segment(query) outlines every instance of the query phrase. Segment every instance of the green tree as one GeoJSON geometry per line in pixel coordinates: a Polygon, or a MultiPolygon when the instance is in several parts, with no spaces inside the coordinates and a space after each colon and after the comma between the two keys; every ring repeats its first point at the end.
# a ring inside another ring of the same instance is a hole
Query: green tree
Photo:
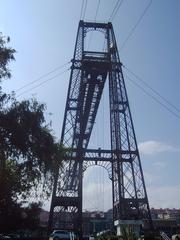
{"type": "Polygon", "coordinates": [[[135,234],[133,225],[124,225],[122,228],[122,236],[124,240],[137,240],[137,238],[135,234]]]}
{"type": "Polygon", "coordinates": [[[1,167],[0,178],[0,230],[5,232],[8,231],[10,225],[12,230],[16,227],[20,227],[21,223],[21,204],[17,202],[18,194],[23,186],[20,186],[24,183],[21,180],[21,176],[20,176],[18,167],[15,161],[11,160],[10,161],[6,161],[2,172],[2,168],[1,167]]]}
{"type": "Polygon", "coordinates": [[[10,70],[8,66],[8,63],[9,65],[10,61],[15,60],[14,56],[15,50],[7,46],[7,42],[8,43],[10,42],[10,38],[8,36],[7,38],[3,36],[1,32],[0,33],[0,79],[5,78],[10,78],[11,76],[10,70]]]}
{"type": "Polygon", "coordinates": [[[45,121],[43,113],[45,108],[44,105],[40,104],[35,100],[29,100],[18,103],[15,99],[10,98],[10,99],[0,110],[0,152],[2,167],[3,167],[5,160],[10,158],[16,160],[19,164],[22,170],[24,170],[28,177],[32,178],[32,179],[40,177],[41,173],[45,173],[51,169],[52,163],[52,158],[55,151],[56,146],[52,135],[47,125],[44,125],[45,121]]]}
{"type": "Polygon", "coordinates": [[[23,210],[24,215],[23,222],[23,227],[30,230],[36,230],[40,225],[40,214],[42,205],[41,202],[33,202],[31,203],[30,203],[28,207],[23,210]]]}
{"type": "MultiPolygon", "coordinates": [[[[1,221],[0,230],[7,230],[5,226],[11,227],[20,224],[21,214],[21,204],[19,200],[26,199],[33,189],[37,189],[38,185],[43,182],[44,193],[47,197],[50,194],[52,185],[54,170],[57,169],[57,159],[60,159],[62,147],[57,143],[56,143],[49,126],[46,122],[44,117],[45,105],[38,103],[35,99],[25,100],[21,102],[17,101],[14,94],[7,94],[2,92],[2,88],[0,86],[0,223],[1,221]],[[12,222],[14,218],[16,221],[12,222]]],[[[4,37],[0,33],[0,81],[11,77],[9,66],[9,63],[13,60],[15,60],[14,55],[16,51],[8,46],[10,39],[4,37]]]]}
{"type": "MultiPolygon", "coordinates": [[[[1,168],[4,168],[5,161],[8,159],[12,159],[16,161],[21,169],[29,178],[30,182],[41,177],[42,173],[45,174],[49,171],[52,170],[54,155],[56,152],[57,145],[51,133],[49,126],[46,122],[44,117],[45,105],[38,103],[35,99],[27,100],[20,102],[17,101],[14,94],[9,94],[3,93],[0,87],[0,152],[1,168]]],[[[8,38],[3,37],[0,33],[0,80],[11,77],[9,66],[10,61],[15,60],[14,56],[15,50],[7,46],[10,40],[8,36],[8,38]]]]}

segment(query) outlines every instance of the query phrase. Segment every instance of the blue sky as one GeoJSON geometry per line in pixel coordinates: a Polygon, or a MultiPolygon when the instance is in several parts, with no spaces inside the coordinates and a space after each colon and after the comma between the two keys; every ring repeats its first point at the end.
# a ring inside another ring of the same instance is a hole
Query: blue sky
{"type": "MultiPolygon", "coordinates": [[[[82,0],[33,0],[29,1],[17,0],[2,0],[0,11],[0,30],[5,35],[9,35],[11,39],[11,46],[16,49],[16,61],[10,65],[12,72],[12,79],[3,82],[3,89],[8,92],[16,90],[67,62],[72,58],[74,49],[76,35],[81,9],[82,0]]],[[[180,97],[179,93],[180,85],[180,32],[179,28],[180,18],[180,0],[165,0],[153,1],[142,20],[122,49],[122,44],[150,1],[146,0],[124,0],[113,21],[113,25],[122,63],[135,73],[180,110],[180,97]]],[[[128,77],[133,79],[151,94],[154,94],[124,69],[124,74],[138,143],[140,147],[141,158],[151,207],[173,207],[180,208],[180,139],[180,112],[172,109],[179,117],[176,117],[160,105],[131,82],[128,77]]],[[[60,136],[69,79],[69,71],[42,85],[23,94],[23,92],[56,75],[69,67],[69,65],[39,81],[35,84],[16,92],[19,100],[35,97],[41,102],[46,103],[47,107],[46,119],[52,122],[52,127],[58,140],[60,136]]],[[[111,206],[110,193],[111,186],[106,172],[97,167],[95,169],[89,168],[85,174],[84,181],[84,208],[105,210],[111,206]],[[95,191],[96,195],[97,200],[93,198],[95,191]]],[[[101,106],[101,112],[98,116],[92,138],[94,145],[103,147],[107,142],[108,113],[105,107],[107,103],[107,98],[105,92],[101,106]]],[[[107,22],[112,12],[116,0],[101,0],[96,20],[107,22]]],[[[84,19],[94,21],[98,0],[88,0],[84,19]]],[[[91,47],[94,47],[92,38],[91,47]]]]}

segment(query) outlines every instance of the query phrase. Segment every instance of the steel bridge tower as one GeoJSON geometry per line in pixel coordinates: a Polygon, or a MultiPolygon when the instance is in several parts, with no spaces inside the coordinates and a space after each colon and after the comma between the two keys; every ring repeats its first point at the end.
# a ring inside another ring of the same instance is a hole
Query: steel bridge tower
{"type": "Polygon", "coordinates": [[[113,213],[114,222],[121,224],[126,224],[137,222],[145,219],[151,222],[151,217],[138,148],[129,105],[124,79],[113,28],[111,23],[97,23],[80,21],[77,34],[74,55],[72,62],[69,86],[68,91],[61,137],[61,144],[71,150],[64,156],[63,163],[63,168],[58,169],[56,174],[52,198],[49,221],[49,229],[71,229],[79,233],[81,239],[82,234],[82,196],[83,174],[86,169],[89,165],[105,164],[109,174],[109,177],[112,181],[113,213]],[[110,129],[111,143],[111,149],[89,149],[88,145],[97,113],[103,90],[106,81],[108,81],[109,91],[110,129]],[[107,51],[101,52],[85,51],[84,43],[86,36],[89,31],[99,31],[103,33],[107,51]]]}

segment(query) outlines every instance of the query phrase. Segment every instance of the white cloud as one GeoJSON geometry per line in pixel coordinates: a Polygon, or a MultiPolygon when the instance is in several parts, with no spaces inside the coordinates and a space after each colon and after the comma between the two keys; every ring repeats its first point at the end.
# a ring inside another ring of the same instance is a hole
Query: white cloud
{"type": "Polygon", "coordinates": [[[112,208],[112,186],[110,180],[108,184],[107,182],[103,187],[102,183],[97,183],[93,182],[86,185],[83,190],[83,208],[90,211],[97,210],[105,211],[111,208],[112,208]]]}
{"type": "MultiPolygon", "coordinates": [[[[100,172],[96,172],[94,176],[95,170],[93,167],[89,169],[91,171],[84,177],[87,178],[84,182],[83,195],[83,208],[90,211],[97,210],[105,211],[112,208],[112,186],[111,181],[107,181],[107,176],[101,181],[96,181],[96,177],[100,177],[100,172]]],[[[162,182],[162,176],[157,174],[145,171],[144,174],[147,190],[149,201],[151,207],[160,208],[179,208],[180,198],[180,184],[172,185],[166,185],[162,184],[162,186],[157,186],[158,182],[162,182]]],[[[165,167],[164,163],[160,161],[156,161],[155,165],[159,167],[165,167]]]]}
{"type": "Polygon", "coordinates": [[[0,32],[3,33],[4,31],[4,27],[2,26],[0,26],[0,32]]]}
{"type": "Polygon", "coordinates": [[[150,140],[152,141],[148,141],[140,143],[139,144],[139,149],[140,153],[144,154],[145,155],[149,155],[158,153],[167,152],[180,152],[180,147],[176,147],[169,145],[165,143],[163,143],[156,141],[150,140]]]}
{"type": "MultiPolygon", "coordinates": [[[[104,187],[104,191],[100,190],[101,188],[102,190],[102,185],[97,183],[91,183],[84,188],[83,199],[83,209],[91,211],[96,210],[105,211],[111,208],[112,208],[112,188],[111,183],[105,185],[104,187]]],[[[180,186],[178,183],[177,185],[165,186],[153,186],[147,187],[147,192],[150,206],[156,208],[180,208],[180,186]]],[[[153,181],[158,180],[159,177],[151,176],[153,177],[153,181]]],[[[147,179],[151,182],[152,179],[147,179]]],[[[149,178],[149,176],[146,177],[149,178]]]]}
{"type": "Polygon", "coordinates": [[[91,166],[87,168],[83,175],[84,175],[84,179],[83,180],[85,181],[92,175],[94,170],[93,166],[91,166]]]}
{"type": "Polygon", "coordinates": [[[99,210],[103,211],[112,208],[112,183],[108,176],[108,172],[103,167],[99,166],[90,166],[92,167],[88,167],[84,174],[83,183],[83,209],[85,209],[91,211],[95,210],[99,210]]]}
{"type": "Polygon", "coordinates": [[[162,168],[166,167],[166,163],[161,161],[157,161],[153,163],[154,166],[162,168]]]}
{"type": "Polygon", "coordinates": [[[155,175],[151,173],[144,171],[144,173],[145,183],[149,185],[151,184],[155,184],[162,178],[158,175],[155,175]]]}
{"type": "Polygon", "coordinates": [[[149,202],[151,207],[160,208],[180,208],[180,186],[179,184],[177,185],[169,186],[155,187],[151,187],[147,188],[148,198],[149,196],[149,202]]]}

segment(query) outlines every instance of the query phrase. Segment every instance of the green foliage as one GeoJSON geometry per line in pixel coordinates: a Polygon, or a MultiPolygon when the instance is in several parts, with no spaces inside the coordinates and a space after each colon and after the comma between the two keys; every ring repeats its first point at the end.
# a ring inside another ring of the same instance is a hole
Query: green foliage
{"type": "MultiPolygon", "coordinates": [[[[48,197],[51,191],[53,185],[54,175],[58,172],[65,149],[60,144],[56,143],[48,124],[47,125],[44,117],[45,105],[38,103],[35,99],[25,100],[21,102],[17,101],[14,93],[10,94],[3,93],[0,86],[0,231],[10,229],[21,227],[22,213],[22,205],[19,200],[28,199],[34,189],[36,194],[40,194],[37,190],[40,183],[43,188],[44,197],[48,197]]],[[[0,32],[0,81],[3,79],[10,78],[11,76],[9,68],[9,63],[13,60],[15,60],[14,56],[15,50],[7,46],[10,40],[9,38],[4,38],[0,32]]],[[[37,215],[40,208],[40,205],[31,205],[29,209],[24,210],[28,218],[26,221],[28,226],[36,226],[32,222],[37,222],[36,219],[30,219],[30,215],[33,214],[37,215]],[[27,222],[31,220],[32,223],[27,222]]]]}
{"type": "Polygon", "coordinates": [[[137,238],[134,232],[134,230],[132,226],[128,225],[126,227],[126,224],[123,228],[122,226],[122,236],[124,240],[137,240],[137,238]]]}
{"type": "Polygon", "coordinates": [[[22,221],[23,219],[22,227],[25,229],[34,230],[38,228],[39,227],[40,219],[39,217],[41,210],[42,205],[39,201],[38,203],[30,203],[28,207],[23,209],[22,212],[23,213],[22,216],[22,221]]]}
{"type": "Polygon", "coordinates": [[[10,61],[15,60],[14,56],[15,50],[9,47],[7,47],[8,42],[9,44],[10,39],[9,37],[7,38],[4,37],[0,31],[0,79],[5,78],[10,78],[11,76],[10,69],[9,71],[8,65],[10,61]]]}
{"type": "Polygon", "coordinates": [[[12,160],[6,160],[4,167],[0,169],[0,226],[0,232],[7,232],[14,231],[18,229],[24,229],[35,230],[39,225],[39,215],[41,210],[41,206],[42,206],[40,202],[36,203],[32,203],[27,207],[22,206],[23,202],[18,200],[18,195],[22,197],[22,193],[30,193],[32,189],[32,183],[25,181],[23,174],[16,161],[12,160]]]}
{"type": "Polygon", "coordinates": [[[53,152],[54,140],[47,126],[43,125],[45,121],[43,114],[44,109],[44,105],[38,104],[36,100],[29,100],[21,102],[20,103],[13,99],[11,99],[11,103],[7,102],[9,106],[4,106],[0,110],[0,126],[1,144],[1,148],[7,155],[12,157],[17,160],[21,158],[21,159],[26,160],[39,162],[40,167],[43,161],[47,166],[48,164],[47,158],[50,158],[53,152]]]}
{"type": "Polygon", "coordinates": [[[122,240],[123,238],[119,236],[115,235],[115,233],[113,232],[109,233],[105,233],[100,236],[96,237],[96,240],[122,240]]]}
{"type": "Polygon", "coordinates": [[[25,187],[25,183],[22,181],[20,173],[18,169],[18,166],[16,162],[12,160],[7,160],[5,163],[3,170],[1,167],[0,172],[0,224],[0,230],[4,232],[8,231],[9,229],[14,230],[21,225],[21,204],[17,202],[18,198],[17,196],[20,191],[25,187]]]}
{"type": "Polygon", "coordinates": [[[3,204],[5,209],[8,205],[8,203],[9,199],[13,200],[17,200],[18,196],[17,193],[19,193],[27,188],[26,186],[26,182],[22,181],[22,179],[23,177],[18,165],[15,160],[6,160],[5,163],[4,167],[0,169],[0,186],[1,192],[0,190],[0,195],[1,207],[3,204]]]}
{"type": "MultiPolygon", "coordinates": [[[[12,159],[18,163],[18,169],[21,173],[22,179],[33,186],[37,186],[38,182],[43,179],[48,179],[48,174],[53,172],[55,168],[54,166],[58,151],[58,145],[55,141],[48,126],[45,121],[44,114],[45,108],[45,104],[39,104],[35,99],[27,100],[20,102],[17,101],[14,94],[6,94],[2,92],[0,87],[0,163],[3,169],[6,159],[12,159]]],[[[14,56],[15,50],[6,46],[11,39],[3,37],[0,33],[0,79],[10,77],[8,65],[10,61],[14,60],[14,56]]]]}
{"type": "Polygon", "coordinates": [[[154,232],[149,231],[145,233],[144,236],[144,240],[153,240],[158,239],[160,238],[156,238],[155,235],[156,235],[155,232],[154,232]]]}
{"type": "Polygon", "coordinates": [[[21,102],[17,102],[14,98],[7,97],[3,97],[5,103],[0,110],[0,149],[1,165],[3,166],[6,159],[12,159],[18,163],[19,171],[21,172],[22,180],[26,182],[29,186],[37,187],[42,178],[47,179],[48,173],[52,173],[54,168],[53,164],[56,153],[57,144],[55,144],[54,139],[47,125],[45,125],[45,121],[43,113],[45,106],[41,104],[38,104],[36,100],[29,100],[21,102]]]}

